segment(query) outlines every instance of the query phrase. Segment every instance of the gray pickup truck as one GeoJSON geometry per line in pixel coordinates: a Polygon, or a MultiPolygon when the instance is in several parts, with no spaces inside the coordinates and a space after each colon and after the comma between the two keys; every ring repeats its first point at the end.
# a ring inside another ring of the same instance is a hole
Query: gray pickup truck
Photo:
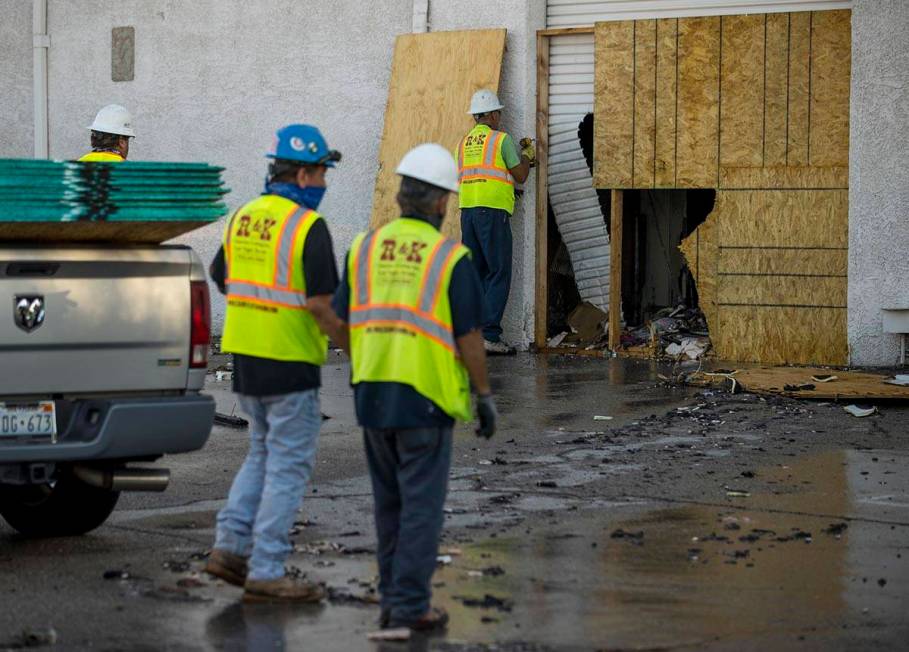
{"type": "Polygon", "coordinates": [[[190,248],[179,246],[118,245],[114,246],[0,244],[0,514],[13,528],[30,537],[82,534],[101,525],[113,511],[121,491],[163,491],[169,482],[169,471],[162,468],[138,468],[133,465],[203,447],[211,431],[215,409],[212,397],[200,393],[206,373],[210,336],[209,293],[200,259],[190,248]]]}

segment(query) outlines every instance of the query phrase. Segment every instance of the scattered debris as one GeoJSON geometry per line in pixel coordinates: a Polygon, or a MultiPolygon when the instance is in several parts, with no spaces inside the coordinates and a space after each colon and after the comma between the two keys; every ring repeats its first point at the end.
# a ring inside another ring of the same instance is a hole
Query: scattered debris
{"type": "Polygon", "coordinates": [[[354,604],[373,606],[379,603],[379,598],[374,589],[368,589],[365,593],[361,594],[352,593],[345,588],[327,587],[327,593],[328,601],[333,604],[343,604],[347,605],[354,604]]]}
{"type": "Polygon", "coordinates": [[[214,424],[240,429],[248,427],[248,421],[242,417],[223,414],[216,412],[214,419],[214,424]]]}
{"type": "Polygon", "coordinates": [[[454,599],[461,601],[464,606],[480,608],[494,608],[503,612],[511,612],[513,608],[513,604],[511,601],[486,593],[482,599],[463,596],[453,596],[454,599]]]}
{"type": "Polygon", "coordinates": [[[547,346],[554,348],[559,346],[569,333],[566,331],[564,331],[554,336],[547,341],[547,346]]]}
{"type": "Polygon", "coordinates": [[[626,531],[620,528],[615,530],[611,533],[610,538],[615,539],[626,539],[631,543],[637,545],[643,545],[644,531],[626,531]]]}
{"type": "Polygon", "coordinates": [[[437,558],[437,564],[442,565],[448,565],[452,563],[453,559],[451,555],[438,555],[437,558]]]}
{"type": "Polygon", "coordinates": [[[898,386],[909,386],[909,374],[899,374],[890,379],[884,380],[885,383],[898,386]]]}
{"type": "Polygon", "coordinates": [[[536,486],[543,488],[558,488],[558,484],[554,481],[537,481],[536,486]]]}
{"type": "Polygon", "coordinates": [[[208,585],[203,582],[195,577],[186,577],[181,579],[177,581],[176,586],[182,588],[186,589],[195,588],[200,588],[208,585]]]}
{"type": "Polygon", "coordinates": [[[822,531],[825,533],[831,535],[838,536],[842,534],[848,527],[848,523],[842,522],[844,523],[834,523],[829,526],[822,531]]]}
{"type": "Polygon", "coordinates": [[[803,383],[799,384],[784,384],[784,391],[790,392],[809,391],[814,391],[816,387],[814,384],[808,383],[803,383]]]}
{"type": "Polygon", "coordinates": [[[190,570],[190,566],[189,562],[177,561],[172,560],[168,560],[163,563],[163,568],[171,572],[176,573],[184,573],[190,570]]]}
{"type": "Polygon", "coordinates": [[[405,627],[401,628],[385,629],[371,632],[367,634],[367,639],[371,641],[408,641],[411,637],[411,632],[410,628],[405,627]]]}
{"type": "Polygon", "coordinates": [[[108,580],[112,580],[116,579],[123,580],[130,579],[131,577],[130,573],[124,570],[117,569],[105,570],[103,574],[103,579],[108,580]]]}
{"type": "Polygon", "coordinates": [[[824,374],[820,374],[816,375],[812,375],[811,378],[814,382],[821,383],[831,382],[838,380],[838,376],[834,375],[824,374]]]}
{"type": "Polygon", "coordinates": [[[600,415],[594,415],[592,420],[599,421],[603,421],[612,420],[613,418],[612,416],[600,415]]]}
{"type": "Polygon", "coordinates": [[[750,492],[742,490],[736,489],[727,489],[726,494],[727,497],[749,497],[751,496],[750,492]]]}
{"type": "Polygon", "coordinates": [[[851,404],[843,408],[845,411],[853,416],[861,418],[863,417],[867,417],[873,414],[877,411],[876,407],[861,405],[851,404]]]}
{"type": "Polygon", "coordinates": [[[14,639],[6,642],[0,642],[0,649],[9,650],[50,646],[56,645],[58,638],[57,631],[53,628],[40,629],[30,628],[26,628],[19,633],[14,639]]]}

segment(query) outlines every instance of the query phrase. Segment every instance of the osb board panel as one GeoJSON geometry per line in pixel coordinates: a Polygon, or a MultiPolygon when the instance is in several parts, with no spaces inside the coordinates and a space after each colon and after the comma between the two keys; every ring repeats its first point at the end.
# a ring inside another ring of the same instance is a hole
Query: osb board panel
{"type": "Polygon", "coordinates": [[[846,333],[846,308],[816,308],[733,306],[720,305],[718,311],[719,328],[717,333],[711,333],[711,338],[719,359],[772,364],[819,364],[842,365],[847,363],[848,353],[846,333]]]}
{"type": "Polygon", "coordinates": [[[770,306],[825,306],[846,308],[846,287],[845,278],[841,276],[825,276],[817,274],[801,274],[794,272],[778,273],[771,275],[759,272],[746,273],[740,272],[728,272],[721,267],[717,298],[717,302],[722,306],[731,305],[770,306]]]}
{"type": "Polygon", "coordinates": [[[788,105],[789,27],[789,13],[766,14],[766,44],[764,78],[764,127],[763,166],[786,166],[788,105]]]}
{"type": "Polygon", "coordinates": [[[845,249],[848,245],[848,190],[745,190],[745,191],[718,191],[715,211],[721,214],[717,237],[721,247],[771,247],[845,249]]]}
{"type": "Polygon", "coordinates": [[[681,246],[698,288],[700,306],[705,313],[718,359],[780,363],[823,364],[845,364],[848,354],[846,341],[847,191],[841,190],[718,191],[715,210],[681,246]]]}
{"type": "Polygon", "coordinates": [[[809,163],[813,166],[848,166],[850,80],[851,52],[851,12],[847,10],[835,11],[813,12],[811,24],[811,45],[809,163]]]}
{"type": "Polygon", "coordinates": [[[696,283],[698,294],[698,302],[707,322],[709,331],[713,333],[718,326],[717,317],[717,274],[718,266],[721,256],[716,236],[716,228],[718,220],[718,214],[715,209],[698,228],[687,238],[683,240],[679,248],[683,254],[687,265],[696,283]]]}
{"type": "Polygon", "coordinates": [[[595,77],[595,185],[602,188],[698,187],[713,188],[838,188],[847,186],[850,67],[850,14],[849,10],[598,23],[595,77]]]}
{"type": "Polygon", "coordinates": [[[676,182],[676,119],[677,101],[676,97],[678,25],[679,19],[661,19],[656,21],[656,38],[657,48],[656,57],[655,138],[654,187],[673,188],[676,182]]]}
{"type": "Polygon", "coordinates": [[[720,166],[760,167],[763,163],[764,113],[764,85],[765,15],[758,14],[746,16],[729,16],[723,18],[722,33],[720,138],[720,166]]]}
{"type": "Polygon", "coordinates": [[[595,32],[595,100],[594,185],[603,188],[624,188],[633,186],[634,122],[634,55],[635,33],[634,20],[596,23],[595,32]]]}
{"type": "Polygon", "coordinates": [[[848,167],[720,167],[720,188],[727,189],[843,189],[848,188],[848,167]]]}
{"type": "Polygon", "coordinates": [[[797,398],[810,398],[827,400],[836,399],[848,400],[861,398],[909,400],[909,387],[896,386],[884,382],[888,377],[877,374],[806,367],[762,367],[735,371],[734,377],[748,392],[776,394],[797,398]],[[787,385],[802,385],[813,383],[815,390],[787,391],[783,388],[787,385]],[[835,375],[838,379],[825,383],[818,383],[812,380],[812,376],[828,376],[835,375]]]}
{"type": "Polygon", "coordinates": [[[635,40],[634,53],[635,68],[634,73],[634,145],[632,186],[637,187],[653,187],[655,168],[654,163],[655,149],[656,115],[656,20],[639,20],[634,23],[635,40]]]}
{"type": "Polygon", "coordinates": [[[796,248],[792,249],[735,249],[730,248],[719,250],[718,268],[723,270],[723,275],[736,274],[759,275],[781,275],[841,276],[845,277],[848,269],[848,252],[844,250],[817,250],[796,248]]]}
{"type": "MultiPolygon", "coordinates": [[[[467,111],[472,94],[481,88],[498,89],[506,35],[505,29],[402,34],[396,39],[374,197],[371,227],[379,226],[399,216],[399,210],[395,199],[399,185],[399,178],[394,171],[403,155],[415,145],[426,142],[436,142],[453,151],[474,123],[467,111]]],[[[451,196],[442,232],[449,236],[461,239],[456,196],[451,196]]]]}
{"type": "Polygon", "coordinates": [[[809,122],[810,44],[812,14],[808,12],[790,13],[789,36],[788,40],[789,56],[788,118],[787,127],[787,146],[786,165],[796,167],[808,165],[809,122]]]}
{"type": "Polygon", "coordinates": [[[678,187],[716,187],[718,178],[718,159],[720,28],[721,17],[706,17],[680,20],[678,38],[678,95],[676,173],[678,187]]]}
{"type": "Polygon", "coordinates": [[[149,244],[161,243],[196,229],[212,224],[208,221],[119,222],[113,221],[78,221],[74,222],[32,223],[18,222],[3,223],[0,227],[0,242],[9,241],[46,242],[107,242],[149,244]]]}

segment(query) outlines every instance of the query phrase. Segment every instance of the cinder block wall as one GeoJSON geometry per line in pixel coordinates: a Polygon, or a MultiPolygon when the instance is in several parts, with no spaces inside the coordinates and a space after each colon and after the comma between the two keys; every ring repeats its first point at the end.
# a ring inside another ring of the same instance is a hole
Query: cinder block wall
{"type": "MultiPolygon", "coordinates": [[[[412,31],[413,0],[298,2],[294,0],[196,0],[187,3],[164,0],[48,0],[50,155],[57,159],[78,158],[88,146],[87,126],[100,105],[120,102],[133,112],[138,135],[131,148],[131,159],[207,161],[226,167],[225,178],[232,191],[227,200],[232,209],[260,193],[266,168],[264,154],[277,127],[292,120],[320,125],[331,146],[343,151],[344,161],[329,176],[330,187],[321,209],[330,223],[339,264],[355,234],[368,225],[395,35],[412,31]],[[111,27],[135,26],[135,81],[111,82],[111,27]]],[[[533,134],[535,119],[535,31],[545,25],[545,3],[528,0],[504,0],[492,4],[484,0],[430,1],[429,24],[432,31],[505,27],[508,31],[502,93],[509,110],[504,124],[518,137],[533,134]]],[[[0,98],[0,156],[32,155],[31,65],[31,3],[23,0],[0,0],[0,69],[5,88],[0,98]]],[[[525,345],[533,330],[533,175],[513,220],[515,261],[513,289],[505,319],[506,338],[525,345]]],[[[220,245],[222,222],[189,234],[185,239],[208,263],[220,245]]],[[[223,297],[213,292],[213,313],[218,328],[223,320],[223,297]]]]}
{"type": "Polygon", "coordinates": [[[909,145],[909,3],[904,0],[855,0],[852,18],[852,63],[850,149],[848,334],[852,364],[860,365],[896,365],[899,354],[899,336],[882,334],[881,308],[902,306],[909,308],[909,145]]]}

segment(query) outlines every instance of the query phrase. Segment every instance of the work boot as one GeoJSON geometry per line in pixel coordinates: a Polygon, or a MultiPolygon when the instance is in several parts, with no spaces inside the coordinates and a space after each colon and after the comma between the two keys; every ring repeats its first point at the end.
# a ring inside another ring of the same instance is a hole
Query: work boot
{"type": "Polygon", "coordinates": [[[393,628],[407,627],[414,631],[427,631],[440,630],[445,628],[449,620],[449,616],[443,608],[437,607],[431,607],[427,613],[417,619],[408,621],[392,620],[389,624],[389,628],[393,628]]]}
{"type": "Polygon", "coordinates": [[[516,354],[516,349],[503,341],[498,341],[494,342],[489,340],[484,340],[484,346],[485,350],[488,355],[512,355],[516,354]]]}
{"type": "Polygon", "coordinates": [[[223,550],[213,549],[204,568],[204,572],[221,579],[230,584],[241,587],[245,585],[248,570],[246,558],[223,550]]]}
{"type": "Polygon", "coordinates": [[[324,587],[316,583],[290,577],[286,575],[272,580],[259,580],[247,579],[243,596],[243,602],[301,603],[317,603],[323,600],[326,594],[324,587]]]}

